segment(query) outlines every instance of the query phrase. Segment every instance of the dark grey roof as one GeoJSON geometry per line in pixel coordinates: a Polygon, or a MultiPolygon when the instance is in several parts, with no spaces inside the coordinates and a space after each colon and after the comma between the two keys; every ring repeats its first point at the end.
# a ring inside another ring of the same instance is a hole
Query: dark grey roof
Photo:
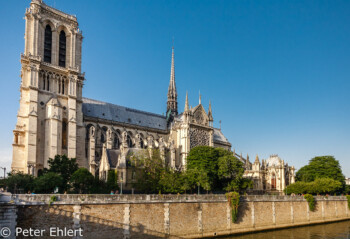
{"type": "Polygon", "coordinates": [[[107,149],[107,158],[111,169],[112,168],[116,168],[116,167],[118,163],[118,159],[120,154],[121,154],[120,150],[117,150],[107,149]]]}
{"type": "Polygon", "coordinates": [[[214,128],[214,142],[221,142],[230,144],[230,143],[221,131],[222,130],[214,128]]]}
{"type": "Polygon", "coordinates": [[[99,101],[86,98],[83,98],[83,104],[82,108],[84,116],[92,117],[102,119],[118,122],[145,127],[163,130],[167,130],[167,124],[166,117],[161,115],[156,114],[138,110],[125,107],[117,105],[99,101]]]}

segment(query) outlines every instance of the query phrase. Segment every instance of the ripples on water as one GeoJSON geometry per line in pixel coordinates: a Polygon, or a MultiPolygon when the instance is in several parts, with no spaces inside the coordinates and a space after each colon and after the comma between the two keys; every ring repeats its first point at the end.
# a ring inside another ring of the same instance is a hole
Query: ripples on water
{"type": "Polygon", "coordinates": [[[333,223],[323,224],[312,226],[299,227],[295,228],[288,229],[284,229],[272,231],[241,235],[237,236],[225,237],[227,239],[281,239],[320,239],[350,239],[350,220],[346,221],[333,223]]]}

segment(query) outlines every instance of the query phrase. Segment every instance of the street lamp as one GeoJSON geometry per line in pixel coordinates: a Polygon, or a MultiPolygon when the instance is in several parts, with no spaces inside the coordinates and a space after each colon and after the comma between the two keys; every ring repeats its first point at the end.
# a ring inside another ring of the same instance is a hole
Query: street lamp
{"type": "Polygon", "coordinates": [[[6,167],[0,167],[0,169],[3,169],[4,171],[4,178],[5,180],[6,172],[6,167]]]}

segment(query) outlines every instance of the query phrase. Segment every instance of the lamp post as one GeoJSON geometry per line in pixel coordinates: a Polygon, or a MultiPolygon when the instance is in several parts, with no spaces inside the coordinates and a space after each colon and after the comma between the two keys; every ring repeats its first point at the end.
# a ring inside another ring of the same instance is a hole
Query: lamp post
{"type": "Polygon", "coordinates": [[[3,169],[4,171],[4,178],[5,180],[6,172],[6,167],[0,167],[0,169],[3,169]]]}

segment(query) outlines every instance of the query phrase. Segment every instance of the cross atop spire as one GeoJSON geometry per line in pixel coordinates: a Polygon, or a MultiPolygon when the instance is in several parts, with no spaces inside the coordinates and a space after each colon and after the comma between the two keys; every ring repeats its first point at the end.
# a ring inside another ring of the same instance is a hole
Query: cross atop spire
{"type": "Polygon", "coordinates": [[[171,111],[172,114],[176,115],[178,114],[177,105],[177,93],[175,79],[175,74],[174,55],[174,47],[172,47],[172,51],[171,70],[170,80],[169,84],[167,98],[167,112],[171,111]]]}

